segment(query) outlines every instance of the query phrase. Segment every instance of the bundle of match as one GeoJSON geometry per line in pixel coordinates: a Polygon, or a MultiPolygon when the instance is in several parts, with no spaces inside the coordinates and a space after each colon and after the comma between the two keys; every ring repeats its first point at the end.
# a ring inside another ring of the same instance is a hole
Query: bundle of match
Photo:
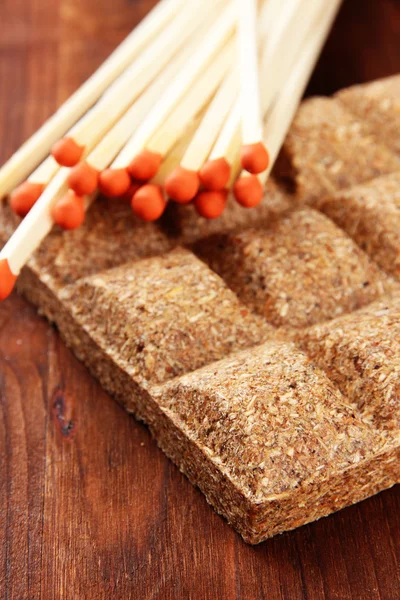
{"type": "Polygon", "coordinates": [[[341,2],[335,0],[294,0],[162,0],[98,70],[11,158],[0,170],[0,197],[10,194],[10,206],[23,220],[0,254],[0,300],[10,295],[20,271],[55,224],[67,230],[77,228],[83,223],[86,211],[99,192],[110,197],[124,197],[129,201],[135,215],[147,221],[160,219],[169,201],[185,204],[193,203],[201,216],[211,219],[221,216],[230,195],[244,207],[256,207],[263,199],[263,190],[341,2]]]}

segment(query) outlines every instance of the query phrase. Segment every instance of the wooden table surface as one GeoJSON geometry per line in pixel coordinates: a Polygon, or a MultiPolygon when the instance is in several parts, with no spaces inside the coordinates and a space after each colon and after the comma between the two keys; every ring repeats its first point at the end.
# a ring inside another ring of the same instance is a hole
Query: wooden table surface
{"type": "MultiPolygon", "coordinates": [[[[367,599],[396,600],[400,599],[400,492],[398,486],[360,504],[298,530],[273,539],[257,547],[247,546],[222,518],[215,514],[199,491],[193,488],[156,446],[145,427],[135,422],[107,396],[60,340],[57,332],[24,301],[15,295],[0,306],[0,598],[10,600],[103,600],[183,600],[279,600],[363,600],[367,599]]],[[[93,70],[154,4],[155,0],[0,0],[0,160],[5,159],[93,70]]],[[[400,71],[400,2],[396,0],[346,0],[310,87],[311,92],[326,93],[345,85],[400,71]]]]}

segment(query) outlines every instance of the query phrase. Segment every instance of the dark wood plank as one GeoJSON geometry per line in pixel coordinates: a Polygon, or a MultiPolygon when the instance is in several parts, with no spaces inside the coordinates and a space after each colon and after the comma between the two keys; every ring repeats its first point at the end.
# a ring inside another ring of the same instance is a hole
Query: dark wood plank
{"type": "MultiPolygon", "coordinates": [[[[0,306],[0,597],[9,600],[115,599],[194,600],[222,599],[271,600],[397,600],[400,596],[400,495],[399,486],[321,521],[276,538],[255,548],[246,546],[157,448],[146,428],[127,416],[103,391],[60,341],[58,334],[23,300],[14,296],[0,306]]],[[[102,0],[4,0],[0,5],[1,36],[0,41],[0,128],[3,133],[0,160],[6,157],[89,75],[156,1],[102,0]]],[[[400,71],[399,43],[400,7],[396,0],[346,0],[309,88],[310,93],[328,93],[349,84],[400,71]]]]}

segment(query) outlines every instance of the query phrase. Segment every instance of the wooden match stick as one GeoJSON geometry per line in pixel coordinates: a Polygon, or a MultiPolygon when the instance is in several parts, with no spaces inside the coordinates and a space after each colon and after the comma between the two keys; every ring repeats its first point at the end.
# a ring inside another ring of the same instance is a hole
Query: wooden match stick
{"type": "Polygon", "coordinates": [[[0,170],[0,198],[6,195],[25,179],[36,166],[48,153],[51,147],[98,99],[105,91],[140,53],[147,44],[175,17],[185,4],[185,0],[162,0],[132,32],[101,66],[59,109],[4,165],[0,170]]]}
{"type": "Polygon", "coordinates": [[[243,145],[241,155],[241,160],[243,168],[254,174],[260,173],[267,168],[269,160],[268,153],[263,142],[263,123],[260,94],[258,52],[257,19],[257,0],[235,0],[237,15],[240,77],[240,90],[242,133],[243,145]]]}
{"type": "MultiPolygon", "coordinates": [[[[230,178],[233,161],[236,157],[236,150],[240,145],[242,140],[241,129],[241,100],[239,97],[233,105],[227,118],[218,136],[206,162],[200,168],[199,175],[201,182],[206,189],[212,191],[223,191],[227,186],[230,178]]],[[[272,32],[282,9],[282,0],[266,0],[261,10],[258,26],[259,38],[262,46],[267,46],[269,40],[272,36],[272,32]]],[[[265,110],[264,101],[262,105],[265,110]]]]}
{"type": "Polygon", "coordinates": [[[157,147],[156,153],[147,149],[148,143],[156,134],[170,114],[222,47],[226,45],[233,32],[236,22],[236,14],[233,6],[229,5],[211,29],[202,46],[188,61],[186,67],[174,80],[154,107],[114,162],[112,168],[124,168],[129,165],[132,176],[138,179],[147,179],[153,177],[160,163],[160,154],[157,147]]]}
{"type": "Polygon", "coordinates": [[[191,53],[200,47],[205,34],[215,18],[211,15],[203,24],[187,46],[181,48],[168,65],[128,110],[87,157],[85,161],[80,163],[72,169],[68,177],[69,186],[79,195],[89,195],[95,192],[99,184],[101,192],[113,197],[125,194],[130,186],[130,178],[126,169],[119,168],[115,169],[108,168],[134,132],[149,112],[149,108],[155,105],[169,84],[185,66],[191,53]]]}
{"type": "Polygon", "coordinates": [[[264,119],[279,91],[283,85],[290,72],[290,68],[294,63],[298,53],[305,42],[306,36],[310,34],[312,26],[322,7],[321,0],[313,0],[308,10],[304,10],[304,0],[293,0],[285,3],[278,15],[270,34],[266,38],[262,50],[260,74],[262,72],[261,85],[261,103],[264,119]]]}
{"type": "Polygon", "coordinates": [[[54,222],[52,214],[52,210],[56,202],[64,195],[67,190],[65,183],[67,169],[64,168],[59,171],[44,191],[39,200],[32,208],[6,244],[0,253],[0,300],[2,300],[10,294],[14,286],[16,279],[22,268],[39,245],[52,229],[54,222]]]}
{"type": "Polygon", "coordinates": [[[324,2],[320,6],[320,17],[318,25],[310,28],[311,32],[298,57],[293,68],[282,89],[266,122],[264,135],[270,149],[271,161],[267,169],[257,177],[245,172],[237,179],[233,189],[237,201],[244,206],[251,207],[256,205],[262,200],[263,190],[295,114],[300,103],[309,79],[336,15],[342,0],[332,0],[328,8],[324,2]]]}
{"type": "Polygon", "coordinates": [[[229,114],[210,154],[208,159],[200,169],[199,174],[201,182],[205,188],[211,191],[222,191],[227,185],[231,174],[232,160],[235,155],[235,148],[240,146],[242,138],[240,125],[241,117],[241,106],[240,101],[236,101],[229,114]]]}
{"type": "Polygon", "coordinates": [[[286,10],[288,5],[293,1],[291,0],[265,0],[259,11],[258,28],[259,38],[264,40],[271,35],[273,30],[276,26],[277,22],[279,22],[281,13],[286,10]]]}
{"type": "Polygon", "coordinates": [[[233,67],[228,74],[215,96],[183,157],[181,162],[168,176],[165,183],[165,188],[169,197],[181,203],[189,203],[196,195],[200,186],[199,171],[206,160],[233,104],[238,91],[238,72],[233,67]]]}

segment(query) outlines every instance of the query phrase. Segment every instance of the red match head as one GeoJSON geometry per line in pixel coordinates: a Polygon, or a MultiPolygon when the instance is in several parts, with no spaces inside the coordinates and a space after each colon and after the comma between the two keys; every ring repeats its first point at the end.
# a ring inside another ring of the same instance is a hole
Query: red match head
{"type": "Polygon", "coordinates": [[[15,189],[10,198],[10,206],[15,213],[21,217],[25,217],[43,192],[45,186],[42,184],[26,181],[15,189]]]}
{"type": "Polygon", "coordinates": [[[231,173],[231,167],[225,157],[213,160],[207,161],[201,169],[199,173],[200,179],[205,188],[212,191],[221,191],[226,187],[229,181],[231,173]]]}
{"type": "Polygon", "coordinates": [[[65,137],[55,143],[52,149],[51,153],[54,158],[61,166],[68,167],[72,167],[76,165],[81,159],[84,151],[84,147],[77,144],[73,138],[69,137],[65,137]]]}
{"type": "Polygon", "coordinates": [[[263,188],[257,176],[251,175],[253,176],[243,176],[238,178],[234,186],[234,194],[238,203],[244,207],[249,208],[255,207],[262,201],[263,195],[263,188]]]}
{"type": "Polygon", "coordinates": [[[144,149],[131,161],[128,167],[128,171],[132,178],[142,181],[147,181],[153,178],[157,173],[161,165],[163,156],[161,154],[144,149]]]}
{"type": "Polygon", "coordinates": [[[99,180],[99,172],[93,167],[86,162],[82,162],[71,170],[68,177],[68,184],[71,190],[72,190],[78,195],[82,196],[91,194],[95,192],[98,186],[99,180]]]}
{"type": "Polygon", "coordinates": [[[78,228],[83,223],[85,216],[84,198],[78,195],[70,189],[66,195],[57,202],[52,211],[52,217],[55,223],[65,230],[72,230],[78,228]]]}
{"type": "Polygon", "coordinates": [[[200,186],[200,179],[197,172],[178,166],[167,178],[164,185],[168,197],[179,203],[184,204],[188,203],[195,198],[200,186]]]}
{"type": "Polygon", "coordinates": [[[195,207],[198,213],[205,218],[210,219],[215,219],[222,215],[226,206],[228,194],[227,189],[222,191],[203,191],[198,194],[195,200],[195,207]]]}
{"type": "Polygon", "coordinates": [[[0,259],[0,300],[6,299],[11,293],[14,287],[17,277],[11,270],[7,259],[0,259]]]}
{"type": "Polygon", "coordinates": [[[110,198],[116,198],[125,195],[131,187],[131,179],[127,169],[113,169],[109,168],[102,172],[99,177],[99,188],[101,193],[110,198]]]}
{"type": "Polygon", "coordinates": [[[145,221],[154,221],[161,217],[165,210],[167,204],[163,194],[162,188],[159,186],[151,184],[146,184],[139,188],[132,198],[131,205],[134,214],[145,221]]]}
{"type": "Polygon", "coordinates": [[[269,154],[263,143],[259,142],[259,143],[243,146],[241,150],[241,163],[243,168],[250,173],[255,175],[259,174],[263,172],[268,168],[269,164],[269,154]]]}

